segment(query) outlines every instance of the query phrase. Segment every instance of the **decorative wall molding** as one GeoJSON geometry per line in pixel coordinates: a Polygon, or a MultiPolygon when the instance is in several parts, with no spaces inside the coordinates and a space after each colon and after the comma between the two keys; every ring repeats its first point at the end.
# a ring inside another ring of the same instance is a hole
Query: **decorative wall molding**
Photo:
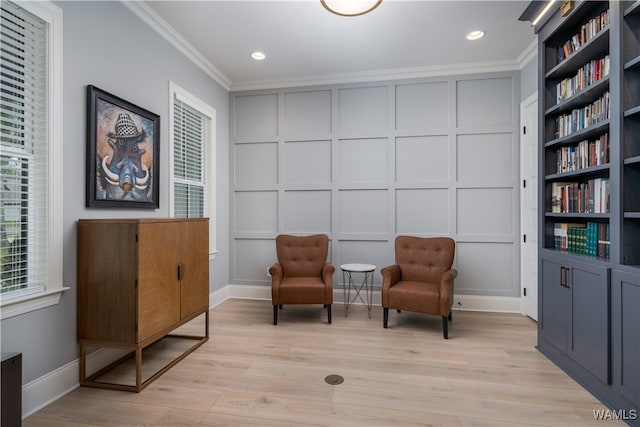
{"type": "Polygon", "coordinates": [[[182,36],[165,21],[150,7],[143,2],[121,0],[124,5],[143,21],[164,38],[224,88],[230,92],[252,90],[305,86],[332,85],[337,84],[418,78],[448,76],[459,74],[469,74],[486,73],[519,70],[536,54],[537,39],[532,42],[519,57],[512,61],[501,61],[448,65],[370,71],[364,72],[309,76],[300,79],[252,81],[234,83],[182,36]]]}

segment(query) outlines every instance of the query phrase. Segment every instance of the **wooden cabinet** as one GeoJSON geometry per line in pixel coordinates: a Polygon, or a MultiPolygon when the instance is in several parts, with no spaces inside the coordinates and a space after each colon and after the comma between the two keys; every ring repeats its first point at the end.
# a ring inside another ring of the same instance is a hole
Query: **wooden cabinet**
{"type": "Polygon", "coordinates": [[[208,219],[133,219],[129,220],[79,220],[78,225],[78,280],[77,327],[81,353],[80,362],[81,385],[138,391],[208,339],[209,280],[208,219]],[[167,336],[178,327],[201,315],[205,318],[204,334],[196,336],[180,336],[194,340],[194,345],[150,378],[144,381],[141,375],[143,350],[167,336]],[[86,377],[86,360],[88,347],[105,347],[131,349],[130,357],[136,357],[136,380],[134,386],[101,382],[98,378],[106,371],[100,370],[94,375],[86,377]]]}

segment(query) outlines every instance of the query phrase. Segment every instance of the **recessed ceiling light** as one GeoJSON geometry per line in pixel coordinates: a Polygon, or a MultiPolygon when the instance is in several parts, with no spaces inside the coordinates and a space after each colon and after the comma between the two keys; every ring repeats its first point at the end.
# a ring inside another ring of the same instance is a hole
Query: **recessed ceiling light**
{"type": "Polygon", "coordinates": [[[477,31],[473,31],[469,32],[466,36],[467,40],[477,40],[483,37],[485,33],[484,32],[480,30],[475,30],[477,31]]]}
{"type": "Polygon", "coordinates": [[[251,53],[251,57],[256,60],[263,60],[267,57],[266,56],[263,52],[258,51],[251,53]]]}

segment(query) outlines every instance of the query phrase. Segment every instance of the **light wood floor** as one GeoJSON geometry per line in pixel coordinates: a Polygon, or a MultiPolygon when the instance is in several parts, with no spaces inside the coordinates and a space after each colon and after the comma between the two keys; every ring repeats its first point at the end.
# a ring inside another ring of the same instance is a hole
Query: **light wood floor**
{"type": "Polygon", "coordinates": [[[271,301],[228,300],[211,311],[210,340],[140,393],[80,387],[23,421],[25,427],[48,426],[424,426],[614,426],[616,421],[594,421],[593,410],[606,408],[602,404],[536,350],[536,324],[529,318],[516,314],[454,312],[448,340],[443,340],[440,317],[390,311],[389,329],[382,328],[382,308],[374,307],[373,317],[369,319],[363,306],[352,306],[346,319],[340,305],[333,305],[333,323],[328,326],[322,306],[284,306],[277,326],[273,326],[271,301]],[[344,383],[330,386],[324,379],[331,374],[342,375],[344,383]]]}

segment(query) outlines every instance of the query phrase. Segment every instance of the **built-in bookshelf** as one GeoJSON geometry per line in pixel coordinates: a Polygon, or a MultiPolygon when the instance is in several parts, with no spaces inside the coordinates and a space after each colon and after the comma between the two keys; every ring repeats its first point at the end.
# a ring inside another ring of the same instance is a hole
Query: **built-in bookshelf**
{"type": "MultiPolygon", "coordinates": [[[[640,323],[640,145],[640,1],[577,1],[559,6],[546,23],[536,29],[539,37],[539,101],[540,105],[539,142],[539,278],[538,349],[614,410],[622,411],[640,407],[640,339],[637,328],[640,323]],[[570,10],[563,16],[562,10],[568,6],[570,10]]],[[[640,426],[640,417],[624,418],[631,425],[640,426]]]]}
{"type": "Polygon", "coordinates": [[[640,100],[640,1],[633,2],[623,2],[623,14],[621,27],[623,58],[623,77],[622,81],[623,103],[623,127],[621,135],[622,175],[621,199],[623,207],[621,256],[621,264],[640,267],[640,100]]]}
{"type": "Polygon", "coordinates": [[[587,7],[581,7],[545,44],[544,81],[544,184],[545,215],[543,223],[544,233],[544,248],[607,260],[610,252],[587,250],[571,250],[573,245],[558,245],[559,224],[571,224],[580,235],[582,227],[586,230],[609,228],[610,208],[610,140],[609,135],[612,98],[610,92],[610,14],[607,2],[595,2],[587,7]]]}

